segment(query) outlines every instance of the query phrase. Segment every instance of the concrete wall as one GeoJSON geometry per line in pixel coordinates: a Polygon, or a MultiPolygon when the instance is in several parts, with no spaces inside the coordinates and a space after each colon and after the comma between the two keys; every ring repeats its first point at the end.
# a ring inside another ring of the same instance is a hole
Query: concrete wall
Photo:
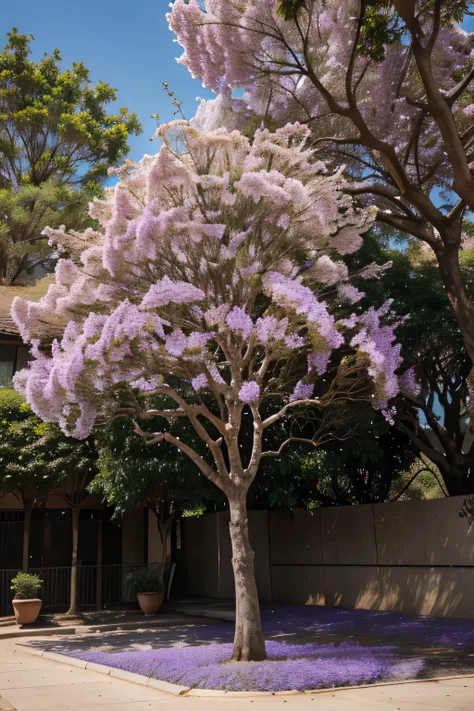
{"type": "MultiPolygon", "coordinates": [[[[474,618],[474,529],[458,516],[464,497],[454,497],[449,499],[321,509],[311,512],[301,510],[288,514],[249,512],[250,537],[256,554],[257,580],[261,599],[287,603],[312,604],[379,610],[389,610],[428,615],[474,618]]],[[[184,521],[188,575],[188,594],[225,598],[233,597],[233,580],[228,522],[228,514],[224,512],[184,521]]]]}

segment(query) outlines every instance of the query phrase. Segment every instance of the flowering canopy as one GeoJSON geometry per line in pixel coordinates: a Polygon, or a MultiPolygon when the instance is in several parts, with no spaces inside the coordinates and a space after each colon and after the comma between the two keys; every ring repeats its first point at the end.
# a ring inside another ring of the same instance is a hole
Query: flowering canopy
{"type": "MultiPolygon", "coordinates": [[[[446,145],[424,100],[414,48],[404,37],[400,26],[392,39],[382,38],[377,53],[375,41],[366,45],[364,36],[371,19],[367,4],[352,0],[342,3],[337,0],[243,0],[174,0],[168,17],[170,26],[185,51],[180,60],[207,87],[219,94],[213,107],[206,106],[207,120],[226,125],[236,118],[225,99],[227,87],[246,87],[245,100],[232,100],[233,108],[241,112],[241,124],[251,111],[279,120],[308,121],[314,134],[330,142],[332,137],[343,144],[359,177],[368,174],[368,167],[376,171],[378,180],[384,181],[384,157],[370,156],[355,149],[366,144],[370,134],[377,140],[394,147],[393,156],[408,179],[418,181],[421,172],[425,189],[440,182],[447,187],[451,169],[446,157],[446,145]],[[419,123],[417,134],[413,136],[414,121],[419,123]],[[293,5],[294,11],[284,8],[293,5]]],[[[433,27],[434,13],[431,2],[424,10],[419,2],[417,21],[420,25],[420,34],[426,41],[432,32],[431,62],[436,85],[443,96],[453,92],[450,103],[459,131],[471,129],[474,110],[471,94],[464,92],[468,79],[457,88],[456,83],[464,74],[472,78],[474,63],[473,37],[442,15],[439,27],[433,27]]],[[[390,12],[380,8],[376,20],[389,23],[390,12]]],[[[370,148],[381,150],[374,143],[370,148]]]]}
{"type": "Polygon", "coordinates": [[[474,210],[474,94],[474,36],[458,26],[471,5],[465,0],[436,1],[426,0],[374,0],[370,2],[324,0],[175,0],[168,17],[170,26],[185,51],[181,59],[193,75],[219,94],[215,101],[202,104],[197,120],[201,127],[231,123],[234,128],[252,128],[263,116],[270,127],[286,121],[301,121],[311,127],[315,155],[338,165],[346,163],[346,173],[358,182],[347,181],[346,189],[367,203],[379,206],[377,221],[422,240],[433,250],[470,357],[474,360],[474,301],[459,266],[459,252],[465,242],[463,221],[466,210],[474,210]],[[231,89],[245,88],[244,98],[233,98],[231,89]]]}
{"type": "MultiPolygon", "coordinates": [[[[237,131],[200,132],[183,122],[175,122],[158,130],[165,143],[156,157],[145,156],[138,166],[122,168],[119,182],[104,201],[93,202],[90,213],[100,221],[103,230],[82,237],[83,250],[78,259],[60,259],[56,271],[56,282],[38,304],[17,298],[11,311],[24,339],[32,343],[34,361],[16,376],[15,384],[41,418],[59,423],[63,430],[79,438],[87,437],[97,418],[135,400],[136,395],[163,391],[179,405],[171,414],[184,414],[187,404],[168,383],[171,376],[190,383],[196,394],[212,393],[220,408],[220,416],[201,410],[226,439],[239,426],[234,412],[249,403],[256,414],[263,400],[276,394],[293,406],[311,399],[317,379],[325,372],[333,352],[347,342],[374,381],[373,402],[381,409],[398,391],[399,346],[394,344],[394,324],[385,323],[389,307],[356,314],[339,321],[336,312],[340,304],[358,302],[362,295],[350,282],[347,266],[336,255],[355,251],[374,218],[373,210],[354,209],[351,198],[342,191],[340,173],[328,174],[323,164],[314,162],[306,145],[308,130],[300,125],[288,125],[273,133],[260,129],[252,142],[237,131]],[[304,355],[306,367],[296,375],[284,365],[304,355]],[[175,138],[182,147],[173,151],[175,138]]],[[[48,235],[53,242],[79,243],[77,237],[51,230],[48,235]]],[[[376,276],[377,268],[370,266],[362,276],[376,276]]]]}

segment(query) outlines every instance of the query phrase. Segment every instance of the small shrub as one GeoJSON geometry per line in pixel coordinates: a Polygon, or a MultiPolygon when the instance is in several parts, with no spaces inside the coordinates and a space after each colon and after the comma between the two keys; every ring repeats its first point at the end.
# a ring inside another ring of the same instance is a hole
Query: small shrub
{"type": "Polygon", "coordinates": [[[41,578],[37,575],[30,574],[19,572],[12,580],[11,585],[11,589],[14,593],[16,599],[25,600],[38,598],[42,588],[43,582],[41,578]]]}
{"type": "Polygon", "coordinates": [[[155,592],[163,592],[163,583],[155,572],[149,572],[147,568],[144,567],[132,572],[127,575],[127,580],[129,584],[136,593],[155,592]]]}

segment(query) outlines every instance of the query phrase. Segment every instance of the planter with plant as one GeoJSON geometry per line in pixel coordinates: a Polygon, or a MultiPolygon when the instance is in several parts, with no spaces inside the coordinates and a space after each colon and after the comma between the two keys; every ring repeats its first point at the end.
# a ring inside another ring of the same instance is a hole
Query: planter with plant
{"type": "Polygon", "coordinates": [[[150,572],[145,566],[128,574],[127,579],[131,587],[136,593],[139,606],[145,615],[150,615],[158,613],[162,605],[164,597],[163,584],[160,578],[155,572],[150,572]]]}
{"type": "Polygon", "coordinates": [[[39,596],[40,595],[43,583],[42,579],[37,575],[20,572],[12,580],[11,585],[11,589],[14,593],[14,598],[12,603],[16,620],[19,625],[33,624],[37,619],[41,609],[42,601],[39,596]]]}

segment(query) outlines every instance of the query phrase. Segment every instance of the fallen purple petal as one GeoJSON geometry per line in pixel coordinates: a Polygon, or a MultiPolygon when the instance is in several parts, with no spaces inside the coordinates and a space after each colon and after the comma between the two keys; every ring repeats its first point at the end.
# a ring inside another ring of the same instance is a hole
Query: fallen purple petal
{"type": "Polygon", "coordinates": [[[266,645],[269,660],[261,662],[235,663],[229,662],[232,652],[232,644],[216,644],[187,647],[178,647],[118,653],[96,652],[73,652],[73,657],[191,687],[235,691],[281,691],[293,689],[300,690],[355,685],[377,681],[400,680],[416,677],[424,665],[421,659],[401,661],[397,659],[395,647],[365,647],[353,644],[329,645],[308,644],[293,645],[282,642],[269,641],[266,645]]]}

